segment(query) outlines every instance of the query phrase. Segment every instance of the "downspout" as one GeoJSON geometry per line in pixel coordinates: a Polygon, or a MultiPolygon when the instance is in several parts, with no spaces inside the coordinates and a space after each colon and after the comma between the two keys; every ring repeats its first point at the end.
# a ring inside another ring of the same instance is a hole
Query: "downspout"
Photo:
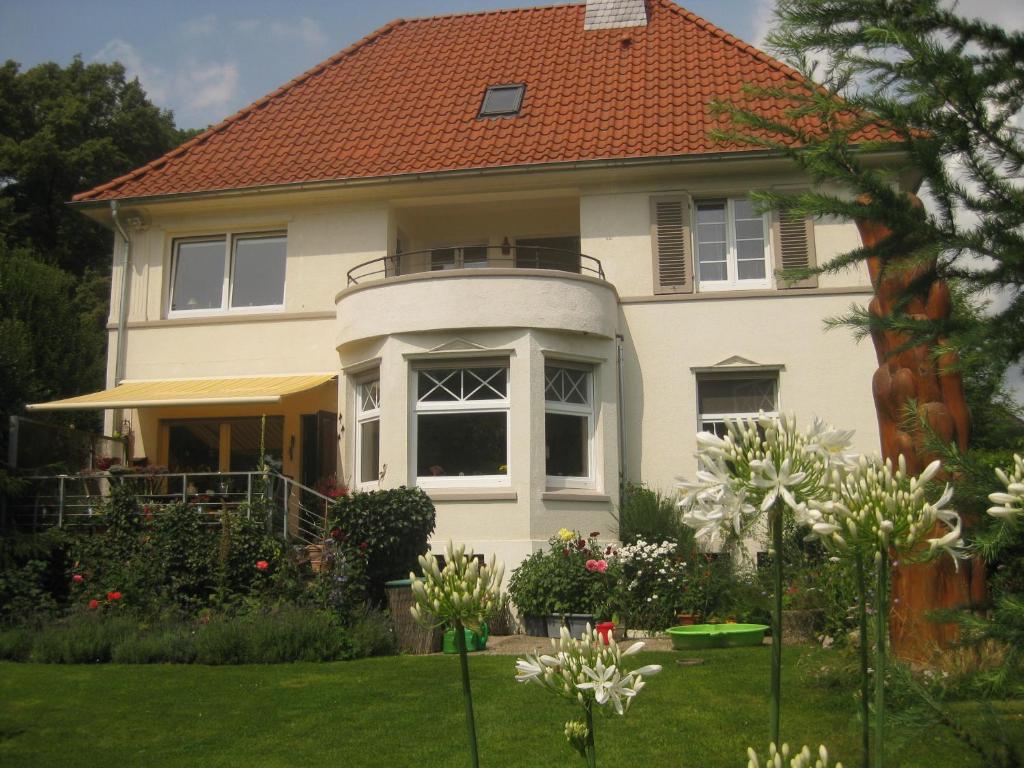
{"type": "MultiPolygon", "coordinates": [[[[121,291],[118,316],[114,383],[115,387],[120,384],[125,377],[126,359],[126,337],[130,283],[131,255],[131,241],[120,221],[118,215],[118,204],[117,200],[111,200],[110,205],[112,221],[116,231],[124,241],[124,257],[123,262],[121,291]]],[[[123,418],[123,409],[115,409],[113,413],[113,428],[119,431],[123,418]]],[[[126,461],[132,457],[126,456],[126,461]]]]}
{"type": "Polygon", "coordinates": [[[617,367],[618,383],[618,405],[617,409],[618,423],[619,480],[618,506],[621,514],[625,493],[625,486],[627,481],[626,472],[626,460],[627,460],[624,410],[625,402],[623,349],[624,335],[616,334],[617,367]]]}

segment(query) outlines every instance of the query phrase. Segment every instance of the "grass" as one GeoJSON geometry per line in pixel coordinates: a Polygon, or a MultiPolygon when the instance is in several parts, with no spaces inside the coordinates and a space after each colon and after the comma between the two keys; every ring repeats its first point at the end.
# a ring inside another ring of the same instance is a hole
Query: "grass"
{"type": "MultiPolygon", "coordinates": [[[[456,656],[376,658],[347,662],[242,667],[0,664],[0,764],[9,768],[60,766],[205,766],[410,766],[467,766],[468,760],[456,656]]],[[[704,666],[679,667],[673,653],[643,654],[643,663],[663,663],[665,671],[649,683],[626,718],[600,718],[596,724],[599,764],[736,768],[746,764],[746,746],[767,747],[768,649],[736,649],[704,652],[704,666]]],[[[522,768],[581,764],[562,737],[563,722],[576,714],[576,709],[536,687],[513,683],[513,657],[488,656],[471,658],[482,765],[522,768]]],[[[851,766],[857,765],[855,704],[848,691],[801,686],[798,668],[825,660],[825,651],[789,651],[784,679],[783,730],[792,743],[827,741],[832,754],[851,766]]],[[[930,728],[896,744],[889,765],[970,768],[984,763],[946,729],[930,728]]],[[[1014,706],[1006,721],[1022,722],[1024,709],[1014,706]]]]}

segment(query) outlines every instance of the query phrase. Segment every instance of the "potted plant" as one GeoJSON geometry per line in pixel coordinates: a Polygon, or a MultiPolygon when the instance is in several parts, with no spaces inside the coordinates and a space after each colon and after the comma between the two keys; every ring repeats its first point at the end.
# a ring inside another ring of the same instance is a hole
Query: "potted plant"
{"type": "Polygon", "coordinates": [[[596,619],[610,616],[612,588],[615,579],[614,570],[606,556],[610,551],[598,543],[599,532],[593,532],[585,538],[578,532],[563,529],[549,540],[547,551],[535,552],[514,572],[508,589],[530,634],[540,629],[535,620],[528,617],[543,617],[546,635],[556,638],[560,636],[562,626],[567,626],[573,636],[578,637],[584,632],[588,624],[593,628],[596,619]]]}

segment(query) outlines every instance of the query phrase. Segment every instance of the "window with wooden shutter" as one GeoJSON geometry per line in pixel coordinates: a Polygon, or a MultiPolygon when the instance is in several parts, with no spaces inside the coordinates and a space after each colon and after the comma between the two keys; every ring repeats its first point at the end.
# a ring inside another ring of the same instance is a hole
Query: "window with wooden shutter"
{"type": "Polygon", "coordinates": [[[693,292],[693,263],[689,197],[684,195],[651,199],[651,236],[653,256],[654,290],[655,294],[688,293],[693,292]]]}
{"type": "MultiPolygon", "coordinates": [[[[812,219],[787,212],[777,211],[773,217],[773,225],[775,241],[775,265],[777,271],[811,267],[817,266],[814,247],[814,225],[812,219]]],[[[783,289],[794,288],[814,288],[818,285],[817,275],[812,275],[802,279],[788,281],[781,276],[777,276],[778,287],[783,289]]]]}

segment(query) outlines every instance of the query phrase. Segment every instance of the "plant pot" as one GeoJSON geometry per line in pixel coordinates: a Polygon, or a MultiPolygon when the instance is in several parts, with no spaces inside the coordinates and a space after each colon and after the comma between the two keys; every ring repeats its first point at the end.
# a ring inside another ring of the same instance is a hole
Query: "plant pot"
{"type": "Polygon", "coordinates": [[[595,618],[593,614],[566,614],[564,617],[571,636],[575,638],[581,638],[585,633],[589,625],[593,629],[595,622],[595,618]]]}
{"type": "Polygon", "coordinates": [[[523,616],[522,620],[525,634],[529,636],[540,637],[547,637],[547,628],[545,618],[541,616],[528,614],[523,616]]]}
{"type": "Polygon", "coordinates": [[[691,626],[696,624],[697,615],[695,613],[684,612],[677,614],[676,618],[679,626],[691,626]]]}
{"type": "Polygon", "coordinates": [[[609,645],[609,638],[610,636],[614,638],[615,622],[600,622],[596,625],[596,629],[604,645],[609,645]]]}
{"type": "MultiPolygon", "coordinates": [[[[467,652],[485,651],[488,637],[488,628],[485,622],[481,627],[481,632],[477,633],[467,628],[464,628],[467,652]]],[[[453,654],[458,653],[455,637],[455,630],[450,628],[444,632],[442,649],[445,654],[453,654]]]]}
{"type": "Polygon", "coordinates": [[[550,614],[544,618],[545,623],[546,637],[558,639],[561,635],[561,629],[564,623],[564,618],[562,615],[550,614]]]}

